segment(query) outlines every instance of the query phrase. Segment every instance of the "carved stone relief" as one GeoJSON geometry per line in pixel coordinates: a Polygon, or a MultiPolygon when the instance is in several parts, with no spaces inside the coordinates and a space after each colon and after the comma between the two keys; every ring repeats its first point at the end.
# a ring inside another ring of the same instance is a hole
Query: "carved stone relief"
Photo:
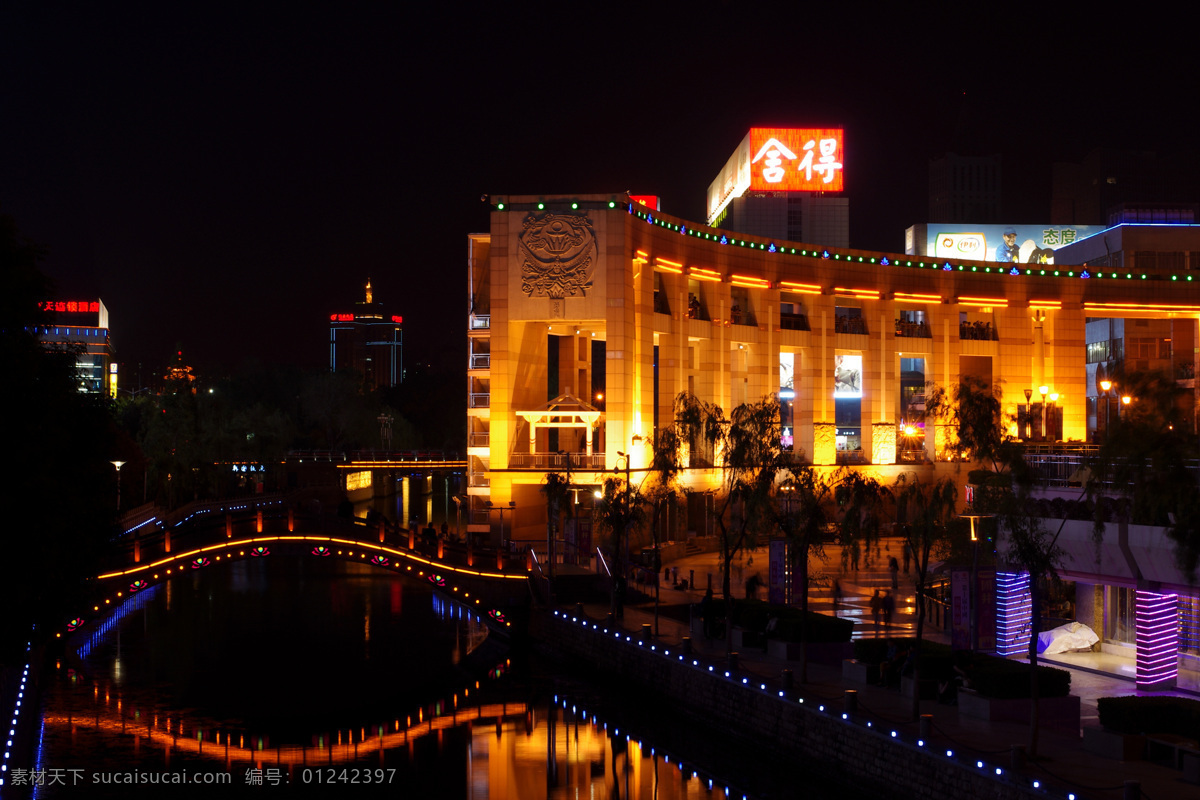
{"type": "Polygon", "coordinates": [[[586,216],[548,212],[539,216],[531,214],[524,220],[524,228],[518,239],[518,250],[522,263],[522,290],[528,297],[544,296],[556,299],[585,294],[585,290],[591,288],[596,249],[595,236],[590,221],[586,216]]]}

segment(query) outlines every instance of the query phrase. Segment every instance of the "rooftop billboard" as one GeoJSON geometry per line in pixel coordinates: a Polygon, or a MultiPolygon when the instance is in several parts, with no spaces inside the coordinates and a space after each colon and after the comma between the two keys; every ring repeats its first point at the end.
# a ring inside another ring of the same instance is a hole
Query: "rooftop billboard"
{"type": "Polygon", "coordinates": [[[1035,264],[1054,264],[1054,250],[1105,230],[1104,225],[990,225],[978,225],[966,223],[925,223],[912,226],[906,230],[905,253],[924,257],[1035,264]]]}
{"type": "Polygon", "coordinates": [[[840,192],[844,190],[844,131],[840,128],[752,128],[736,149],[708,190],[708,222],[712,225],[730,201],[748,191],[793,192],[840,192]]]}

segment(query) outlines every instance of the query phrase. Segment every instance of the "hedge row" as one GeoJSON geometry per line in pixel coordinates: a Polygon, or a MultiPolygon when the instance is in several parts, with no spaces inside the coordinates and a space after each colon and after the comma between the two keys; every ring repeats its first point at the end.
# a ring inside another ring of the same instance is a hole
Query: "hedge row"
{"type": "Polygon", "coordinates": [[[1126,734],[1173,734],[1196,738],[1200,738],[1200,701],[1191,699],[1169,696],[1123,696],[1099,698],[1097,703],[1101,725],[1109,730],[1126,734]]]}
{"type": "MultiPolygon", "coordinates": [[[[769,634],[769,638],[789,642],[799,642],[802,616],[800,609],[788,606],[771,605],[763,601],[734,599],[733,624],[749,631],[758,633],[765,632],[772,617],[776,620],[774,628],[769,634]]],[[[855,624],[850,620],[809,612],[807,618],[807,641],[811,643],[850,642],[855,624]]],[[[724,600],[714,600],[712,605],[716,620],[723,620],[725,613],[724,600]]]]}
{"type": "MultiPolygon", "coordinates": [[[[981,695],[998,699],[1027,698],[1030,694],[1029,664],[983,654],[963,654],[958,657],[966,661],[972,687],[981,695]]],[[[922,640],[921,665],[923,677],[942,680],[953,676],[955,653],[948,645],[922,640]]],[[[885,660],[889,646],[895,641],[898,651],[912,646],[914,639],[859,639],[854,644],[855,658],[865,663],[880,664],[885,660]]],[[[1069,671],[1038,665],[1039,697],[1061,697],[1069,694],[1071,676],[1069,671]]]]}
{"type": "MultiPolygon", "coordinates": [[[[993,656],[977,654],[972,660],[971,681],[973,688],[982,696],[1001,699],[1029,698],[1030,694],[1029,664],[993,656]]],[[[1064,697],[1070,693],[1071,672],[1065,670],[1039,665],[1037,669],[1039,698],[1064,697]]]]}

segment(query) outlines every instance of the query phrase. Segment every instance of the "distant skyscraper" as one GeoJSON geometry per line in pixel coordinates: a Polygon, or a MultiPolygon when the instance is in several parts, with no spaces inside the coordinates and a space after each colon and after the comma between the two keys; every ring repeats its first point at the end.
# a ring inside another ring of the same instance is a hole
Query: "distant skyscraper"
{"type": "Polygon", "coordinates": [[[361,374],[366,391],[397,385],[403,381],[402,340],[402,317],[398,315],[386,316],[382,304],[374,302],[371,284],[368,278],[365,290],[365,301],[356,302],[353,313],[334,313],[330,315],[330,371],[350,369],[361,374]]]}
{"type": "Polygon", "coordinates": [[[955,153],[947,153],[940,158],[932,159],[929,164],[929,219],[952,223],[1001,223],[1002,174],[1000,155],[966,156],[955,153]]]}

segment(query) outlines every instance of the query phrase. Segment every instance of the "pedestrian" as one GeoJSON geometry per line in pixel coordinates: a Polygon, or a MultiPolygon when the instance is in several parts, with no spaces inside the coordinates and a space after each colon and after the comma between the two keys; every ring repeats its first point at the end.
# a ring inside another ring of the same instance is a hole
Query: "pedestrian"
{"type": "Polygon", "coordinates": [[[857,542],[853,542],[849,545],[850,551],[851,568],[856,574],[859,569],[859,548],[857,542]]]}
{"type": "Polygon", "coordinates": [[[711,622],[713,599],[713,593],[710,586],[705,595],[700,602],[700,610],[703,622],[703,630],[705,638],[711,638],[712,627],[711,622]]]}
{"type": "Polygon", "coordinates": [[[895,600],[894,595],[889,592],[884,594],[882,601],[882,607],[884,623],[885,627],[890,627],[891,622],[895,606],[895,600]]]}
{"type": "Polygon", "coordinates": [[[903,568],[904,574],[908,575],[910,570],[910,564],[912,553],[910,545],[907,539],[906,539],[903,546],[903,568]]]}
{"type": "Polygon", "coordinates": [[[870,601],[870,606],[874,623],[875,633],[877,637],[879,633],[880,616],[882,608],[882,599],[880,596],[880,591],[876,589],[870,601]]]}
{"type": "Polygon", "coordinates": [[[891,584],[892,592],[898,591],[898,583],[899,565],[894,555],[889,558],[889,571],[891,575],[891,584]]]}
{"type": "Polygon", "coordinates": [[[833,612],[835,617],[838,615],[839,607],[843,597],[843,594],[839,579],[834,578],[833,583],[833,612]]]}

